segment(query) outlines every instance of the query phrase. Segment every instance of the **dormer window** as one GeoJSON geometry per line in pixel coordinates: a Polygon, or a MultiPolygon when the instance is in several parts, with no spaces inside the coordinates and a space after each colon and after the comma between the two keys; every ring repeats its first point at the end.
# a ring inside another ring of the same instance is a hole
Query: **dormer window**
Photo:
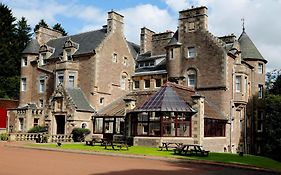
{"type": "Polygon", "coordinates": [[[45,44],[46,45],[42,45],[39,50],[40,55],[39,56],[39,65],[41,66],[47,64],[48,62],[49,57],[53,54],[55,49],[51,47],[50,47],[45,44]]]}
{"type": "Polygon", "coordinates": [[[63,46],[64,52],[64,60],[67,61],[73,61],[73,54],[77,51],[79,46],[78,44],[74,42],[69,38],[64,44],[64,48],[63,46]]]}

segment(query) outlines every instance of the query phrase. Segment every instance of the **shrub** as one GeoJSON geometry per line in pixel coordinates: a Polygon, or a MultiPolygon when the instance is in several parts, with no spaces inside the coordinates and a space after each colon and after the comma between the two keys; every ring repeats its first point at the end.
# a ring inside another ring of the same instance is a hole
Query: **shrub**
{"type": "Polygon", "coordinates": [[[75,142],[79,142],[84,141],[86,135],[90,134],[90,130],[85,128],[75,128],[72,130],[73,140],[75,142]]]}
{"type": "Polygon", "coordinates": [[[9,137],[7,133],[4,133],[0,134],[0,141],[7,141],[9,137]]]}
{"type": "Polygon", "coordinates": [[[28,130],[28,133],[38,133],[47,132],[46,128],[43,126],[36,126],[28,130]]]}

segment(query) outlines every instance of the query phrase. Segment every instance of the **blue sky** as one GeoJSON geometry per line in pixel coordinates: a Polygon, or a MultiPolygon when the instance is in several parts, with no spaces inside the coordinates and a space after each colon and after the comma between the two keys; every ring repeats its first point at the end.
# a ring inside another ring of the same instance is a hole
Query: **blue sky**
{"type": "Polygon", "coordinates": [[[2,0],[2,2],[12,9],[13,13],[18,19],[22,16],[26,17],[31,27],[38,23],[39,19],[45,19],[50,27],[56,23],[60,23],[70,35],[91,30],[99,29],[102,25],[106,24],[107,12],[113,9],[124,16],[125,26],[125,35],[128,40],[139,44],[140,27],[147,27],[156,32],[163,32],[167,30],[175,31],[177,29],[178,15],[178,11],[185,9],[191,8],[191,6],[199,6],[203,5],[208,7],[209,31],[216,36],[222,36],[234,33],[238,38],[242,30],[242,25],[241,18],[245,18],[245,25],[247,33],[256,45],[265,59],[269,61],[267,65],[268,70],[281,69],[281,41],[281,23],[279,18],[281,17],[281,0],[237,0],[233,1],[223,0],[2,0]]]}

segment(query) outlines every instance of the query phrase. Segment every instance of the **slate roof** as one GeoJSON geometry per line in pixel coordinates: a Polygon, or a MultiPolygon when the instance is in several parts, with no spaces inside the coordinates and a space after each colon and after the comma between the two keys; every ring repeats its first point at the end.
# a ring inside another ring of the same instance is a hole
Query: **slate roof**
{"type": "Polygon", "coordinates": [[[81,89],[79,88],[67,88],[66,90],[68,94],[72,99],[77,108],[75,109],[86,111],[94,112],[95,110],[91,107],[83,93],[81,89]]]}
{"type": "Polygon", "coordinates": [[[238,40],[240,44],[241,54],[242,58],[245,59],[255,59],[261,60],[267,62],[260,53],[252,41],[246,33],[247,32],[243,31],[238,40]]]}
{"type": "Polygon", "coordinates": [[[151,52],[148,52],[138,55],[137,60],[136,58],[137,63],[149,61],[153,61],[157,59],[164,59],[161,62],[154,66],[144,67],[134,69],[136,74],[143,72],[148,72],[150,74],[154,74],[156,70],[157,71],[160,71],[162,73],[166,73],[166,55],[156,55],[151,56],[151,52]]]}
{"type": "Polygon", "coordinates": [[[23,51],[22,53],[25,54],[38,54],[39,52],[40,45],[39,44],[37,40],[35,39],[31,39],[29,43],[28,43],[26,47],[23,51]]]}
{"type": "Polygon", "coordinates": [[[69,38],[74,42],[80,45],[79,46],[78,50],[73,54],[76,55],[89,53],[93,53],[93,52],[100,43],[102,42],[106,35],[106,30],[104,29],[102,29],[100,30],[91,31],[74,35],[70,36],[66,36],[61,38],[53,39],[47,42],[46,44],[51,47],[55,48],[55,52],[52,54],[50,58],[56,58],[62,56],[63,52],[63,48],[64,44],[69,38]]]}

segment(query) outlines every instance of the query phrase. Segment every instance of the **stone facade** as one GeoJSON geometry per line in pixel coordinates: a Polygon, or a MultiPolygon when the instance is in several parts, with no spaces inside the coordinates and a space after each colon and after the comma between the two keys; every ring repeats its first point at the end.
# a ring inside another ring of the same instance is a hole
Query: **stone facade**
{"type": "MultiPolygon", "coordinates": [[[[165,40],[162,33],[152,35],[151,43],[152,45],[150,55],[146,53],[140,54],[137,60],[136,72],[133,77],[134,83],[136,80],[140,87],[134,91],[146,90],[143,86],[144,80],[150,79],[151,83],[155,82],[155,75],[162,77],[163,82],[170,81],[193,88],[196,92],[205,97],[205,99],[213,104],[218,111],[228,119],[224,137],[204,137],[204,124],[204,120],[199,121],[200,125],[199,129],[203,134],[199,134],[198,143],[203,145],[212,150],[220,151],[225,150],[233,152],[242,146],[244,151],[255,153],[259,151],[259,141],[262,130],[262,119],[264,111],[262,104],[264,94],[265,80],[265,65],[267,62],[261,55],[251,40],[246,33],[244,27],[242,33],[238,39],[232,34],[221,37],[216,37],[208,31],[208,16],[206,7],[199,7],[185,10],[179,12],[179,17],[178,30],[174,33],[166,32],[165,36],[170,39],[165,40]],[[142,61],[160,57],[164,54],[166,55],[164,66],[158,69],[154,69],[141,65],[145,65],[142,61]],[[157,44],[153,44],[157,41],[157,44]]],[[[144,48],[150,48],[144,45],[140,45],[144,48]]],[[[148,43],[143,41],[140,43],[148,43]]]]}
{"type": "Polygon", "coordinates": [[[94,113],[118,98],[129,92],[131,77],[134,71],[135,63],[134,61],[136,53],[130,42],[126,41],[123,31],[123,16],[113,11],[108,13],[107,24],[102,29],[64,37],[58,32],[51,29],[40,27],[36,34],[36,39],[32,40],[23,52],[21,75],[21,80],[20,103],[17,109],[10,111],[9,115],[10,119],[14,126],[13,132],[26,132],[34,126],[39,125],[46,126],[50,134],[70,134],[74,127],[85,127],[93,130],[92,117],[94,113]]]}

